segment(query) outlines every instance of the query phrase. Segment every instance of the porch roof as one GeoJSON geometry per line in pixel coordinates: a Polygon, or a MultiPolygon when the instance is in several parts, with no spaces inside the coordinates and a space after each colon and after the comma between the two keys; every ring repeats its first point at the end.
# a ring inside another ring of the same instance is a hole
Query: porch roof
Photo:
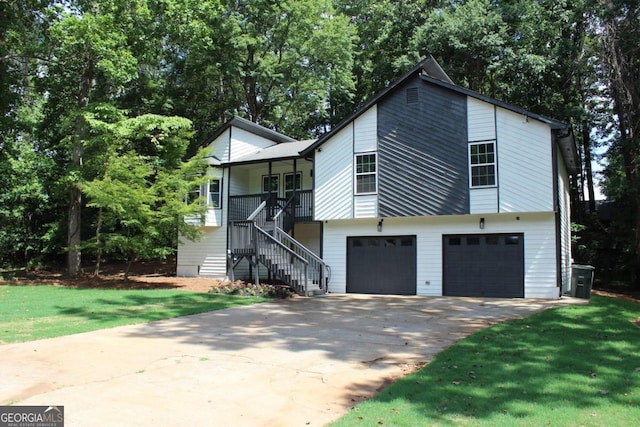
{"type": "Polygon", "coordinates": [[[303,158],[300,152],[306,149],[316,141],[314,140],[306,140],[300,141],[284,142],[260,149],[250,154],[246,155],[231,162],[226,162],[222,164],[225,166],[267,162],[271,160],[287,160],[299,158],[303,158]]]}

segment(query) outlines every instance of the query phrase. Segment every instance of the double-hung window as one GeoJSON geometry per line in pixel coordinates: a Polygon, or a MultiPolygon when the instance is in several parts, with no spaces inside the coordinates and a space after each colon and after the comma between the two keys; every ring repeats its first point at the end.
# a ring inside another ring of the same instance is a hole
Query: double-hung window
{"type": "Polygon", "coordinates": [[[222,187],[220,179],[211,179],[209,182],[209,206],[217,209],[221,208],[222,196],[221,198],[222,192],[222,187]]]}
{"type": "Polygon", "coordinates": [[[372,194],[377,192],[377,155],[374,153],[367,153],[365,154],[356,154],[355,159],[355,194],[372,194]]]}
{"type": "Polygon", "coordinates": [[[262,193],[273,193],[278,194],[279,184],[279,174],[268,176],[270,175],[262,175],[262,193]],[[269,185],[270,182],[270,187],[269,185]]]}
{"type": "Polygon", "coordinates": [[[302,176],[301,172],[296,172],[295,175],[292,173],[288,173],[284,175],[284,187],[285,197],[288,201],[293,195],[294,189],[298,192],[302,190],[302,176]]]}
{"type": "Polygon", "coordinates": [[[495,145],[495,141],[485,141],[481,142],[469,143],[469,164],[470,188],[492,187],[496,185],[496,168],[495,145]]]}

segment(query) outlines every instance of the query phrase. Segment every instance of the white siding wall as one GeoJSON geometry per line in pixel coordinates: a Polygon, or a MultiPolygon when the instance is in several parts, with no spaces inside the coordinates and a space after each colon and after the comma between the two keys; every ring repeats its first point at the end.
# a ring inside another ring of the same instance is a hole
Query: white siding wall
{"type": "Polygon", "coordinates": [[[239,128],[233,127],[231,129],[231,146],[229,155],[230,157],[230,162],[249,154],[254,153],[259,149],[275,145],[275,142],[239,128]]]}
{"type": "MultiPolygon", "coordinates": [[[[235,168],[231,169],[229,185],[228,188],[225,183],[225,192],[234,195],[252,194],[250,190],[251,190],[251,185],[250,176],[242,170],[235,168]]],[[[258,193],[259,189],[254,192],[258,193]]]]}
{"type": "Polygon", "coordinates": [[[551,144],[551,132],[549,126],[532,119],[527,120],[524,116],[501,108],[497,108],[497,133],[499,208],[499,212],[537,212],[553,210],[553,172],[551,144]]]}
{"type": "Polygon", "coordinates": [[[354,150],[356,153],[360,152],[373,151],[377,150],[377,107],[375,104],[355,120],[354,125],[354,150]]]}
{"type": "Polygon", "coordinates": [[[344,219],[353,218],[353,122],[340,131],[322,145],[321,149],[316,150],[315,157],[315,215],[315,220],[344,219]]]}
{"type": "Polygon", "coordinates": [[[467,97],[468,141],[480,141],[493,140],[496,138],[495,119],[495,107],[491,104],[476,99],[471,97],[467,97]]]}
{"type": "Polygon", "coordinates": [[[561,266],[561,272],[562,288],[564,292],[570,290],[571,276],[571,265],[572,261],[571,250],[570,189],[569,174],[562,160],[562,156],[559,148],[557,149],[558,167],[558,192],[559,198],[558,205],[560,216],[560,224],[561,266]]]}
{"type": "Polygon", "coordinates": [[[480,188],[478,189],[470,189],[470,214],[491,213],[496,213],[498,208],[498,192],[497,188],[480,188]]]}
{"type": "Polygon", "coordinates": [[[354,201],[354,218],[374,218],[378,216],[378,196],[375,194],[369,195],[355,196],[354,201]]]}
{"type": "Polygon", "coordinates": [[[209,154],[214,156],[223,161],[229,161],[230,137],[230,130],[228,129],[225,131],[209,145],[209,154]]]}
{"type": "Polygon", "coordinates": [[[383,232],[377,232],[377,220],[330,221],[324,224],[323,243],[324,260],[331,266],[332,275],[329,287],[329,292],[346,293],[346,239],[350,236],[417,235],[417,295],[438,296],[442,295],[442,236],[446,234],[480,234],[503,233],[524,233],[525,248],[525,298],[557,298],[556,277],[554,213],[538,213],[517,215],[511,214],[494,214],[485,216],[485,230],[478,230],[479,216],[457,216],[390,218],[385,218],[383,232]]]}
{"type": "Polygon", "coordinates": [[[222,178],[223,184],[223,194],[222,201],[223,209],[211,209],[207,214],[207,222],[210,224],[217,223],[215,227],[204,227],[201,239],[197,241],[192,241],[182,237],[178,246],[177,261],[177,275],[182,276],[191,277],[199,275],[223,279],[226,275],[227,228],[227,219],[228,193],[226,183],[229,177],[227,172],[223,172],[222,178]],[[211,219],[208,215],[212,215],[211,219]]]}
{"type": "MultiPolygon", "coordinates": [[[[492,104],[469,97],[467,97],[468,142],[489,141],[496,139],[496,131],[495,108],[492,104]]],[[[483,213],[498,213],[498,197],[497,188],[480,188],[478,189],[470,189],[470,214],[483,213]]]]}
{"type": "Polygon", "coordinates": [[[217,228],[206,228],[202,237],[199,241],[192,241],[182,237],[182,242],[179,246],[177,261],[177,275],[180,276],[192,277],[198,275],[218,278],[224,278],[226,274],[226,227],[219,227],[217,228]]]}
{"type": "MultiPolygon", "coordinates": [[[[354,153],[373,152],[377,151],[378,146],[377,141],[377,107],[375,104],[354,121],[354,140],[353,149],[354,153]]],[[[354,210],[353,214],[355,218],[370,218],[378,216],[378,197],[376,193],[371,195],[355,195],[354,200],[354,210]]]]}

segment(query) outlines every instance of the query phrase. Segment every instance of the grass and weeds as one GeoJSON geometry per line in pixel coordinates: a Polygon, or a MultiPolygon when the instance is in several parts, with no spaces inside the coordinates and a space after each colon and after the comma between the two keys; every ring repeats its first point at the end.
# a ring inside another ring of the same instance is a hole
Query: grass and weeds
{"type": "Polygon", "coordinates": [[[372,399],[358,405],[333,426],[547,426],[636,426],[640,417],[640,328],[637,324],[640,319],[640,303],[593,295],[590,304],[548,310],[524,319],[511,321],[480,331],[437,355],[432,362],[419,371],[401,379],[372,399]]]}
{"type": "Polygon", "coordinates": [[[244,297],[229,295],[198,293],[164,289],[156,290],[83,289],[52,286],[0,286],[0,343],[20,342],[90,331],[118,326],[164,319],[222,309],[266,301],[264,297],[244,297]]]}

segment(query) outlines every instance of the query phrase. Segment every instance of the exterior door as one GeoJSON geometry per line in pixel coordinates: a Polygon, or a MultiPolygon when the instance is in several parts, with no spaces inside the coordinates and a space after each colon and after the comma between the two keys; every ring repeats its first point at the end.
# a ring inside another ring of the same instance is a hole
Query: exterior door
{"type": "Polygon", "coordinates": [[[507,298],[524,297],[524,235],[520,233],[507,234],[443,235],[443,296],[501,297],[507,298]]]}
{"type": "Polygon", "coordinates": [[[416,236],[374,236],[372,237],[347,237],[347,280],[346,289],[347,293],[384,294],[395,295],[416,295],[416,236]]]}

